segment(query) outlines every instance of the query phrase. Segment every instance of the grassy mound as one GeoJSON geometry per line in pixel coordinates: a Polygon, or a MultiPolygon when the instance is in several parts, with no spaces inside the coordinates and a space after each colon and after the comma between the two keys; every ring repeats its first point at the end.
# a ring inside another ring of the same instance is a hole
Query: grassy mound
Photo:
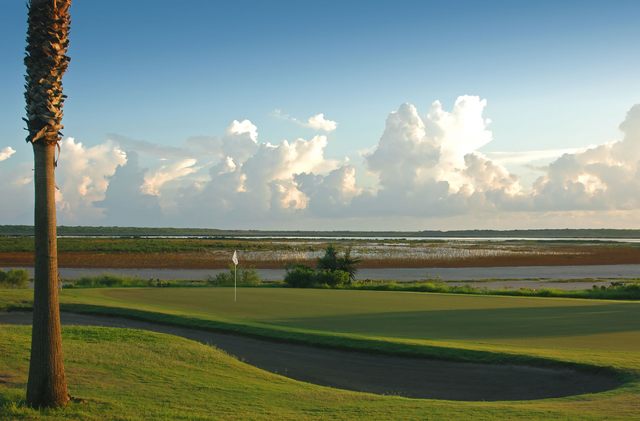
{"type": "Polygon", "coordinates": [[[563,418],[563,411],[553,411],[533,405],[519,407],[513,404],[491,403],[460,404],[455,402],[419,400],[342,391],[298,382],[263,371],[242,363],[218,350],[187,340],[171,336],[135,330],[93,327],[64,327],[63,332],[65,360],[71,395],[76,399],[65,409],[37,411],[24,406],[24,394],[28,361],[29,328],[3,325],[0,329],[0,419],[92,420],[193,419],[280,419],[285,420],[344,419],[423,419],[427,416],[445,419],[450,418],[502,419],[505,415],[544,419],[563,418]]]}
{"type": "Polygon", "coordinates": [[[132,419],[310,419],[319,414],[328,417],[347,418],[351,414],[376,414],[379,410],[390,415],[384,408],[386,398],[373,398],[368,395],[338,391],[297,382],[246,365],[216,349],[177,337],[135,330],[92,327],[67,327],[63,329],[65,360],[71,395],[78,400],[63,410],[35,411],[24,406],[24,394],[28,360],[29,328],[3,325],[0,330],[0,419],[81,419],[85,420],[132,419]]]}

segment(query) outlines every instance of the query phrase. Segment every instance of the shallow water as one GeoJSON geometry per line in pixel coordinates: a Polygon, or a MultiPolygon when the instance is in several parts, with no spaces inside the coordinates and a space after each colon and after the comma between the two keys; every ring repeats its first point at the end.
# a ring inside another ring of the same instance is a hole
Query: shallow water
{"type": "MultiPolygon", "coordinates": [[[[570,290],[591,288],[592,285],[609,285],[608,280],[631,278],[640,278],[640,263],[631,265],[595,265],[573,266],[543,266],[444,268],[361,268],[356,275],[358,280],[394,280],[400,282],[433,279],[445,281],[465,281],[479,287],[498,288],[550,288],[570,290]],[[591,279],[585,282],[549,282],[555,279],[591,279]],[[488,279],[501,281],[485,282],[472,282],[488,279]]],[[[172,280],[176,279],[189,280],[203,280],[226,270],[219,269],[161,269],[147,268],[135,269],[113,268],[60,268],[60,273],[63,279],[74,279],[84,276],[93,276],[103,274],[112,274],[150,279],[172,280]]],[[[276,281],[284,279],[285,269],[256,269],[264,281],[276,281]]],[[[33,268],[24,268],[33,275],[33,268]]]]}

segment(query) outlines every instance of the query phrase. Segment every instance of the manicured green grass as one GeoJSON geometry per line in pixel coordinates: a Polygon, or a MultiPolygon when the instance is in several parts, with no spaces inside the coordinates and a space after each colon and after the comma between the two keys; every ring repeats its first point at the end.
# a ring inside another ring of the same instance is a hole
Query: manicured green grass
{"type": "MultiPolygon", "coordinates": [[[[392,418],[395,411],[401,411],[402,417],[417,419],[428,413],[445,414],[461,412],[449,403],[436,404],[434,408],[426,402],[391,397],[387,398],[330,389],[298,382],[263,371],[242,363],[215,349],[176,337],[140,331],[102,328],[64,327],[64,347],[66,367],[72,396],[85,400],[63,410],[39,412],[25,408],[22,401],[26,379],[29,338],[29,328],[2,326],[0,332],[0,419],[51,419],[122,420],[217,419],[351,419],[392,418]]],[[[480,413],[497,417],[499,405],[485,407],[479,403],[480,413]]]]}
{"type": "MultiPolygon", "coordinates": [[[[239,290],[237,303],[233,302],[232,288],[136,289],[69,289],[62,292],[63,307],[81,311],[118,313],[170,323],[230,330],[324,344],[403,353],[415,353],[440,357],[492,361],[525,361],[554,360],[614,368],[625,373],[628,381],[623,387],[604,393],[542,401],[498,403],[462,403],[414,400],[392,397],[380,397],[334,390],[282,380],[298,393],[309,391],[309,395],[297,396],[280,418],[364,418],[405,419],[433,417],[448,419],[472,418],[481,419],[529,418],[534,419],[610,418],[631,419],[640,412],[640,303],[630,302],[568,299],[480,296],[369,291],[270,289],[243,288],[239,290]]],[[[273,415],[282,410],[279,399],[273,393],[286,395],[285,388],[275,392],[256,386],[251,399],[233,395],[229,397],[240,406],[273,415]]],[[[139,362],[136,349],[123,347],[122,353],[113,354],[107,347],[100,363],[145,367],[146,362],[139,362]]],[[[193,411],[218,403],[190,399],[188,380],[183,380],[173,389],[181,406],[194,406],[193,411]]],[[[30,291],[0,290],[0,306],[28,306],[30,291]]],[[[130,390],[142,391],[142,408],[146,407],[148,394],[154,395],[142,370],[130,390]]],[[[232,376],[218,373],[211,378],[212,387],[223,396],[235,386],[226,380],[232,376]]],[[[13,404],[22,393],[20,387],[9,390],[0,382],[0,395],[13,404]]],[[[115,396],[105,392],[101,404],[114,405],[115,396]]],[[[156,368],[163,379],[162,370],[173,370],[173,361],[156,368]]],[[[84,346],[81,339],[76,342],[66,340],[65,347],[84,346]]],[[[12,341],[1,337],[0,347],[12,346],[12,341]]],[[[105,389],[110,381],[108,376],[101,380],[105,389]]],[[[243,374],[234,378],[233,382],[243,382],[243,374]]],[[[237,418],[252,418],[245,412],[237,418]]],[[[89,374],[93,365],[87,364],[85,368],[89,374]]],[[[0,362],[6,353],[0,348],[0,362]]],[[[190,371],[184,364],[182,374],[190,371]]],[[[165,357],[174,358],[171,350],[165,357]]],[[[272,375],[260,372],[265,379],[272,375]]],[[[78,408],[90,404],[73,404],[78,408]]],[[[79,387],[77,395],[84,398],[79,387]]]]}
{"type": "Polygon", "coordinates": [[[202,288],[198,289],[176,288],[170,290],[162,289],[120,289],[63,291],[63,302],[110,305],[159,312],[191,315],[206,319],[240,322],[257,322],[262,324],[330,332],[347,333],[379,337],[474,342],[532,347],[555,347],[621,350],[640,350],[640,303],[593,300],[508,297],[337,290],[315,290],[280,288],[266,289],[240,288],[238,303],[232,301],[232,288],[202,288]]]}

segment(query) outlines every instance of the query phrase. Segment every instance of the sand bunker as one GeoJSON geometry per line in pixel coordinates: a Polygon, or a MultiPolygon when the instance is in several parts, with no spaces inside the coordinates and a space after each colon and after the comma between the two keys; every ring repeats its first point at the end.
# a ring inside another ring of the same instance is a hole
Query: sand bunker
{"type": "MultiPolygon", "coordinates": [[[[520,365],[505,365],[443,361],[424,358],[415,358],[331,349],[252,338],[248,337],[166,325],[123,318],[63,313],[62,322],[66,324],[135,328],[180,336],[217,347],[251,365],[294,379],[336,388],[382,394],[398,395],[406,397],[472,401],[525,400],[559,397],[610,390],[620,385],[621,381],[609,373],[598,373],[559,367],[535,367],[520,365]]],[[[0,313],[0,323],[31,324],[31,313],[23,312],[0,313]]]]}

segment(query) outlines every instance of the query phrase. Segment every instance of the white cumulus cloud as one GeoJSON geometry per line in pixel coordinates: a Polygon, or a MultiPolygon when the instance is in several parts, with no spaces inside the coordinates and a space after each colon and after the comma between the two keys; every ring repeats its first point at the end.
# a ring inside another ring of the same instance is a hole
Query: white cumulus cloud
{"type": "Polygon", "coordinates": [[[336,130],[338,123],[325,117],[324,113],[319,113],[311,116],[305,122],[284,112],[280,109],[275,109],[271,114],[273,117],[292,122],[300,126],[310,128],[317,131],[331,132],[336,130]]]}
{"type": "Polygon", "coordinates": [[[536,209],[573,210],[637,209],[640,205],[640,105],[635,105],[629,111],[620,128],[624,137],[619,141],[607,143],[575,153],[568,153],[549,164],[545,174],[536,180],[533,187],[533,197],[536,209]]]}
{"type": "Polygon", "coordinates": [[[257,127],[249,120],[246,119],[241,121],[234,120],[227,129],[227,133],[231,135],[242,135],[246,134],[254,143],[257,142],[258,134],[257,127]]]}
{"type": "Polygon", "coordinates": [[[117,167],[126,163],[126,154],[119,147],[111,141],[88,147],[70,137],[61,141],[61,151],[56,172],[56,183],[59,189],[57,193],[57,205],[62,222],[68,224],[99,220],[101,216],[101,211],[93,206],[94,202],[102,200],[109,185],[109,177],[113,175],[117,167]]]}
{"type": "MultiPolygon", "coordinates": [[[[180,146],[166,146],[118,137],[90,147],[69,137],[62,142],[62,153],[57,171],[57,201],[61,224],[89,224],[242,227],[321,227],[305,221],[323,224],[324,229],[339,226],[357,229],[392,228],[425,221],[484,223],[503,220],[535,225],[585,222],[602,226],[622,226],[640,215],[640,104],[631,108],[620,127],[622,139],[591,147],[502,153],[482,153],[482,149],[492,141],[491,121],[484,116],[487,102],[478,96],[460,96],[448,110],[437,100],[425,112],[410,104],[403,104],[388,115],[381,137],[354,162],[326,157],[329,138],[323,135],[270,142],[259,138],[257,126],[249,120],[233,120],[220,134],[190,138],[180,146]],[[523,178],[513,168],[535,167],[532,178],[523,178]]],[[[32,163],[28,162],[0,166],[3,196],[32,201],[32,163]]],[[[7,221],[26,223],[32,216],[29,206],[16,206],[0,203],[0,212],[7,221]]],[[[316,124],[315,129],[327,132],[336,128],[321,113],[298,125],[316,124]]],[[[16,151],[7,147],[0,154],[5,160],[16,151]]]]}
{"type": "Polygon", "coordinates": [[[144,176],[144,182],[141,189],[144,194],[159,196],[161,187],[168,182],[187,176],[196,172],[197,168],[195,166],[198,160],[191,158],[189,159],[184,159],[169,165],[163,165],[159,168],[144,176]]]}
{"type": "Polygon", "coordinates": [[[325,118],[324,113],[319,113],[308,118],[306,125],[311,128],[317,130],[321,131],[330,132],[336,130],[337,126],[336,122],[325,118]]]}
{"type": "Polygon", "coordinates": [[[16,151],[11,147],[6,147],[1,150],[0,151],[0,162],[6,160],[12,156],[16,151]]]}
{"type": "Polygon", "coordinates": [[[402,214],[430,216],[463,212],[480,207],[494,207],[493,198],[500,195],[500,202],[516,198],[521,190],[517,177],[513,176],[502,166],[490,160],[477,150],[492,141],[492,133],[489,128],[490,120],[483,116],[487,101],[475,96],[461,96],[455,102],[452,111],[445,111],[439,101],[434,102],[424,118],[412,104],[403,104],[387,118],[385,129],[376,148],[366,158],[369,170],[379,177],[378,191],[365,193],[356,199],[360,214],[368,210],[385,214],[402,214]]]}

